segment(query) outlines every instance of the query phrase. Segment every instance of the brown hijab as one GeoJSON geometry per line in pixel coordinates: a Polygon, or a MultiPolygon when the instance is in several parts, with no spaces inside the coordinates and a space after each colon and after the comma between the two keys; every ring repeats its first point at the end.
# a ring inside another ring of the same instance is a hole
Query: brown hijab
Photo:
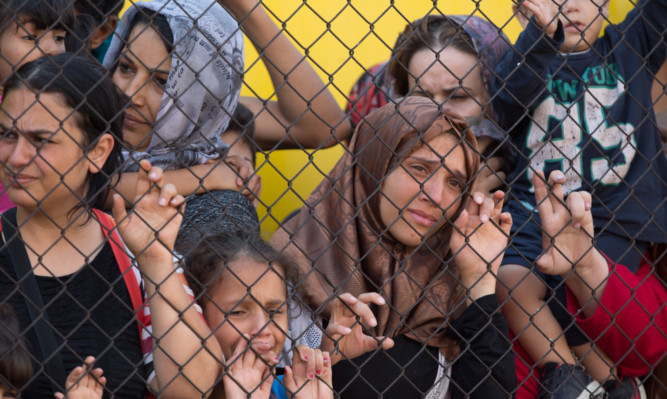
{"type": "MultiPolygon", "coordinates": [[[[457,283],[458,270],[449,259],[449,240],[452,229],[450,221],[418,247],[407,247],[391,237],[380,216],[379,203],[383,179],[401,163],[402,158],[439,135],[450,134],[457,138],[464,150],[466,162],[465,171],[469,188],[479,166],[479,157],[475,149],[475,138],[463,120],[438,107],[432,100],[420,97],[407,97],[394,104],[388,104],[368,116],[358,127],[349,149],[329,174],[310,196],[298,215],[285,224],[273,237],[272,244],[279,250],[284,250],[295,259],[303,276],[298,291],[311,308],[327,315],[327,307],[334,295],[349,292],[356,295],[366,292],[379,292],[389,305],[374,309],[378,323],[372,334],[392,337],[403,335],[435,347],[448,347],[452,342],[441,333],[448,323],[448,318],[461,312],[465,306],[462,300],[462,291],[457,283]]],[[[463,200],[454,217],[458,217],[467,202],[463,200]]]]}

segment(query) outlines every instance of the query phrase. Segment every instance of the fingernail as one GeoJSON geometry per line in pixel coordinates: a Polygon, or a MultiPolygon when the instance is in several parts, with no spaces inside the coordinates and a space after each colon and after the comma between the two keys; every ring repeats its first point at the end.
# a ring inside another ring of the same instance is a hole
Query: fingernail
{"type": "Polygon", "coordinates": [[[488,221],[489,219],[488,215],[484,214],[480,215],[480,220],[484,223],[488,221]]]}
{"type": "Polygon", "coordinates": [[[322,374],[322,370],[316,370],[316,373],[318,376],[322,374]]]}
{"type": "Polygon", "coordinates": [[[385,299],[382,297],[379,298],[379,303],[383,305],[386,303],[385,299]]]}
{"type": "Polygon", "coordinates": [[[303,354],[302,358],[304,358],[302,359],[306,361],[308,360],[308,356],[307,354],[303,354]]]}
{"type": "Polygon", "coordinates": [[[328,356],[323,354],[323,361],[326,365],[327,364],[329,360],[328,356]]]}
{"type": "Polygon", "coordinates": [[[279,359],[276,355],[276,358],[275,356],[273,360],[275,363],[279,363],[279,359]]]}
{"type": "Polygon", "coordinates": [[[311,372],[310,374],[309,372],[308,377],[310,380],[314,379],[314,376],[311,372]]]}
{"type": "Polygon", "coordinates": [[[153,172],[152,171],[149,175],[149,178],[152,179],[157,179],[158,175],[157,177],[157,173],[153,172]]]}
{"type": "Polygon", "coordinates": [[[158,202],[159,205],[162,206],[166,206],[167,204],[167,202],[165,198],[160,198],[158,202]]]}
{"type": "Polygon", "coordinates": [[[377,320],[374,318],[373,317],[370,321],[370,325],[374,327],[377,326],[377,320]]]}
{"type": "Polygon", "coordinates": [[[581,225],[580,223],[575,223],[574,226],[574,228],[579,229],[581,225]]]}
{"type": "Polygon", "coordinates": [[[484,201],[483,200],[482,196],[477,195],[474,197],[475,203],[476,201],[479,205],[480,204],[484,201]]]}
{"type": "Polygon", "coordinates": [[[347,334],[351,333],[352,330],[348,327],[344,327],[343,331],[344,331],[345,334],[347,334]]]}

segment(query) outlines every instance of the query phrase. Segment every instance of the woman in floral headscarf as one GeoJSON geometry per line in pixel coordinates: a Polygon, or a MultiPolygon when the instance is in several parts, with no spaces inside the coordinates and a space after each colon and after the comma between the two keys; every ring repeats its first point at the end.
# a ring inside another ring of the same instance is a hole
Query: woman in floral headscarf
{"type": "MultiPolygon", "coordinates": [[[[283,249],[297,261],[304,279],[299,288],[302,297],[312,309],[322,309],[326,320],[333,300],[343,293],[350,293],[362,301],[366,292],[379,292],[387,305],[377,308],[375,322],[368,323],[368,331],[379,340],[394,339],[393,349],[363,354],[373,343],[371,336],[365,336],[363,350],[350,350],[354,345],[335,348],[343,353],[333,371],[335,391],[345,398],[368,397],[401,398],[425,397],[442,398],[449,393],[452,398],[505,398],[515,389],[514,363],[504,318],[500,313],[495,295],[495,274],[507,244],[511,218],[500,210],[503,194],[500,190],[489,199],[477,191],[469,200],[469,189],[480,164],[474,136],[465,122],[424,97],[405,97],[372,113],[359,125],[349,150],[313,193],[300,212],[275,234],[272,243],[277,249],[283,249]]],[[[358,330],[341,334],[359,337],[363,334],[358,330]]],[[[332,336],[332,341],[339,342],[340,336],[332,336]]]]}

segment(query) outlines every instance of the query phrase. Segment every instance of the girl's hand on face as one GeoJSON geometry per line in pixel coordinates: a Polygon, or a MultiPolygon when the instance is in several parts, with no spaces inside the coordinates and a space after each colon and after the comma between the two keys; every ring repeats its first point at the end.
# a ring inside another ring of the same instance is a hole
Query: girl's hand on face
{"type": "Polygon", "coordinates": [[[125,208],[125,203],[119,194],[114,194],[113,215],[118,224],[118,231],[131,252],[136,256],[141,267],[143,260],[157,260],[172,259],[174,245],[181,223],[184,204],[184,197],[178,194],[175,187],[171,184],[164,184],[163,170],[157,167],[152,167],[149,161],[143,159],[140,163],[140,170],[135,192],[136,196],[133,202],[133,209],[128,213],[125,208]]]}
{"type": "Polygon", "coordinates": [[[243,195],[247,197],[252,202],[254,201],[259,197],[261,189],[261,177],[255,173],[254,165],[250,161],[243,157],[238,155],[227,155],[224,161],[232,167],[232,169],[236,171],[237,175],[236,185],[243,195]]]}
{"type": "Polygon", "coordinates": [[[351,359],[376,349],[380,346],[385,350],[390,349],[394,344],[393,339],[382,336],[373,337],[364,333],[362,324],[372,327],[377,326],[377,321],[369,305],[373,303],[381,307],[387,303],[379,293],[362,293],[358,298],[347,292],[339,296],[334,302],[330,320],[322,339],[321,349],[330,353],[330,361],[332,365],[343,359],[351,359]]]}
{"type": "Polygon", "coordinates": [[[59,392],[54,394],[56,399],[93,399],[102,398],[104,387],[106,383],[106,379],[103,375],[103,370],[100,368],[92,368],[95,360],[91,355],[85,359],[83,366],[79,366],[71,371],[66,380],[66,395],[59,392]]]}
{"type": "Polygon", "coordinates": [[[292,367],[285,366],[284,384],[289,397],[293,399],[324,399],[333,398],[331,363],[329,354],[318,349],[312,349],[305,346],[299,346],[294,349],[292,361],[292,367]]]}
{"type": "Polygon", "coordinates": [[[247,335],[244,335],[237,344],[231,359],[226,362],[223,372],[223,381],[226,399],[246,399],[250,393],[250,398],[255,399],[268,399],[271,393],[271,389],[274,379],[270,369],[278,363],[278,357],[268,360],[256,354],[252,347],[247,345],[250,339],[247,335]]]}
{"type": "Polygon", "coordinates": [[[579,267],[593,264],[601,255],[593,246],[594,231],[593,220],[591,211],[592,201],[591,194],[583,191],[570,193],[564,201],[564,191],[562,185],[565,181],[565,177],[561,171],[555,171],[550,174],[547,188],[546,180],[542,172],[536,172],[533,177],[533,182],[535,189],[535,198],[542,225],[543,254],[537,259],[537,267],[544,273],[556,275],[564,275],[571,271],[575,264],[579,267]]]}
{"type": "Polygon", "coordinates": [[[504,192],[496,191],[492,198],[486,197],[481,193],[476,192],[466,208],[454,223],[454,230],[450,239],[450,248],[455,257],[455,262],[459,269],[463,285],[470,290],[470,299],[476,299],[482,296],[495,293],[496,277],[503,255],[508,243],[512,219],[510,214],[502,211],[504,192]]]}
{"type": "Polygon", "coordinates": [[[520,4],[520,8],[524,8],[530,12],[535,18],[537,22],[547,35],[551,36],[552,38],[557,28],[559,13],[559,4],[554,0],[525,0],[520,4]]]}

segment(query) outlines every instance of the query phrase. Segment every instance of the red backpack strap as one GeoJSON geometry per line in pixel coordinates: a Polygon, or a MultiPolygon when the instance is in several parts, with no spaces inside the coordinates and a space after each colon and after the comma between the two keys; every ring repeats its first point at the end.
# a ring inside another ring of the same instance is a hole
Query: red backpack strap
{"type": "Polygon", "coordinates": [[[132,302],[133,308],[138,318],[140,335],[143,329],[143,326],[148,325],[144,321],[145,315],[144,308],[144,301],[138,280],[132,267],[132,262],[116,229],[115,223],[111,216],[97,209],[92,209],[95,215],[102,226],[102,230],[105,237],[109,242],[129,293],[132,302]]]}

